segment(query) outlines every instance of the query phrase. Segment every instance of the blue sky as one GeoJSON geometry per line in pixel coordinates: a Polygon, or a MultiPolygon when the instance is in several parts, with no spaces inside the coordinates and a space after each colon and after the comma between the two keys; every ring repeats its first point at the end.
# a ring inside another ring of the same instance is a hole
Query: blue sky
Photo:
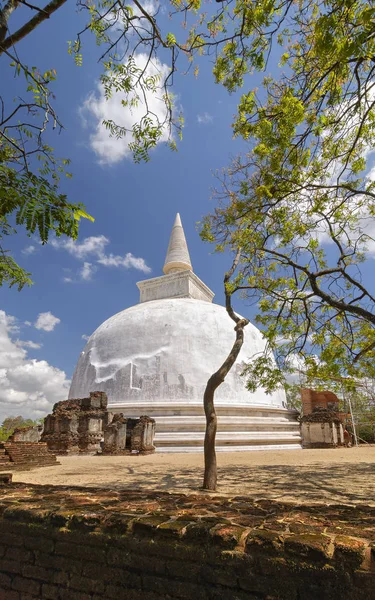
{"type": "MultiPolygon", "coordinates": [[[[194,270],[216,294],[216,302],[223,303],[222,279],[231,257],[212,255],[212,249],[199,240],[196,223],[215,206],[210,199],[211,187],[216,183],[212,172],[227,165],[240,148],[239,142],[233,140],[230,126],[239,96],[229,96],[222,87],[214,84],[210,64],[202,64],[198,81],[191,75],[176,75],[174,88],[186,122],[183,141],[175,154],[164,143],[158,146],[148,164],[134,164],[129,155],[116,162],[103,164],[103,155],[94,152],[89,137],[99,122],[93,113],[84,108],[92,94],[98,97],[98,77],[101,71],[96,62],[98,51],[92,43],[87,45],[82,68],[76,67],[67,52],[67,40],[75,38],[80,17],[75,12],[75,3],[68,3],[17,48],[20,57],[25,57],[28,65],[36,64],[42,69],[57,68],[57,80],[54,86],[56,111],[65,128],[61,134],[51,134],[49,140],[57,155],[71,158],[72,180],[63,181],[63,189],[73,201],[82,201],[96,222],[82,222],[79,240],[81,253],[71,253],[66,247],[40,246],[36,240],[21,233],[6,242],[17,260],[32,273],[34,285],[19,292],[15,289],[1,288],[0,293],[3,314],[2,331],[3,348],[11,343],[7,351],[13,354],[14,377],[0,396],[0,421],[9,414],[40,415],[49,410],[52,403],[67,396],[68,383],[85,342],[82,336],[89,335],[108,317],[138,302],[139,296],[136,281],[161,274],[170,233],[176,212],[180,212],[188,243],[194,270]],[[98,263],[99,253],[83,251],[90,246],[87,237],[101,241],[104,237],[109,241],[102,246],[105,257],[112,255],[117,258],[117,263],[129,253],[135,258],[142,259],[151,272],[145,273],[136,261],[128,260],[125,265],[107,266],[98,263]],[[50,331],[34,327],[41,312],[49,326],[48,313],[59,319],[50,331]]],[[[0,73],[12,96],[23,89],[3,61],[0,73]]],[[[116,153],[116,143],[113,139],[110,143],[116,153]]]]}
{"type": "MultiPolygon", "coordinates": [[[[84,47],[83,66],[77,68],[67,51],[67,41],[72,40],[84,21],[75,11],[75,2],[69,2],[16,48],[28,65],[38,65],[42,71],[54,67],[57,71],[55,108],[64,126],[62,134],[48,134],[58,156],[70,158],[73,178],[62,183],[62,187],[72,201],[84,203],[96,222],[83,221],[76,251],[62,240],[42,247],[36,240],[20,233],[6,243],[18,261],[31,272],[35,285],[20,292],[4,288],[0,290],[0,344],[4,351],[5,362],[0,365],[0,422],[7,415],[41,416],[50,410],[53,403],[66,398],[75,364],[88,336],[108,317],[138,302],[137,280],[161,275],[169,237],[176,212],[180,212],[195,273],[216,293],[215,302],[223,303],[222,279],[231,261],[230,255],[212,255],[213,249],[201,242],[196,225],[214,206],[210,188],[215,185],[214,171],[227,166],[243,145],[232,138],[231,126],[239,95],[231,96],[220,86],[214,84],[209,60],[201,63],[199,76],[176,74],[173,90],[182,109],[186,123],[183,140],[176,154],[160,143],[147,164],[134,164],[124,145],[108,138],[98,126],[103,116],[98,85],[100,69],[97,63],[99,52],[92,40],[84,47]]],[[[10,98],[21,92],[23,83],[14,79],[11,71],[4,60],[0,65],[0,76],[10,98]]],[[[247,317],[254,318],[253,309],[243,305],[238,298],[234,306],[247,317]]],[[[256,87],[259,76],[248,77],[245,88],[256,87]]],[[[364,270],[364,277],[371,278],[371,260],[364,270]]],[[[118,110],[118,99],[106,111],[118,110]]]]}

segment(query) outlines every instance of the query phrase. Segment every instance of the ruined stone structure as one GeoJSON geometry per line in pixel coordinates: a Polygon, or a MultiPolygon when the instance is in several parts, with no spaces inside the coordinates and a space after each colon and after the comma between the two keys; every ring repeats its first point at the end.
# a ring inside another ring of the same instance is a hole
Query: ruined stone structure
{"type": "Polygon", "coordinates": [[[301,394],[303,413],[301,420],[301,426],[302,444],[303,448],[332,448],[344,445],[344,430],[339,411],[339,401],[336,395],[329,391],[320,392],[309,389],[302,389],[301,394]]]}
{"type": "Polygon", "coordinates": [[[49,451],[46,443],[21,441],[17,442],[8,441],[0,443],[0,470],[4,469],[21,470],[28,470],[32,468],[35,468],[51,466],[58,464],[56,455],[49,451]]]}
{"type": "Polygon", "coordinates": [[[332,392],[328,391],[317,391],[310,389],[305,388],[301,390],[302,410],[304,417],[312,413],[313,413],[316,408],[320,408],[332,411],[338,414],[339,408],[339,400],[337,396],[332,392]]]}
{"type": "MultiPolygon", "coordinates": [[[[156,420],[155,447],[161,451],[192,451],[203,450],[205,419],[203,408],[203,394],[208,379],[226,359],[235,339],[234,324],[223,307],[212,303],[213,293],[193,271],[181,221],[178,214],[172,230],[162,276],[139,282],[140,303],[115,315],[102,324],[90,337],[79,359],[72,381],[69,398],[83,397],[94,389],[105,391],[110,401],[109,410],[135,418],[146,414],[156,420]]],[[[250,324],[246,327],[244,344],[237,361],[214,396],[218,417],[217,450],[300,449],[300,430],[296,412],[287,410],[285,393],[282,389],[268,395],[261,388],[255,393],[249,393],[241,376],[243,364],[265,349],[265,341],[257,328],[250,324]]]]}
{"type": "Polygon", "coordinates": [[[155,431],[155,420],[143,415],[139,419],[125,418],[122,413],[114,414],[113,420],[104,428],[104,433],[103,454],[127,454],[131,453],[144,454],[149,454],[155,452],[155,448],[153,442],[155,431]]]}
{"type": "Polygon", "coordinates": [[[13,433],[8,439],[9,442],[30,442],[35,443],[40,442],[43,430],[43,425],[32,425],[27,427],[21,428],[16,428],[13,433]]]}
{"type": "Polygon", "coordinates": [[[107,395],[103,392],[91,392],[89,397],[59,402],[54,405],[52,414],[47,415],[44,421],[44,430],[42,436],[42,441],[46,442],[49,449],[59,454],[70,454],[85,453],[94,454],[99,450],[103,435],[103,429],[108,424],[107,395]]]}

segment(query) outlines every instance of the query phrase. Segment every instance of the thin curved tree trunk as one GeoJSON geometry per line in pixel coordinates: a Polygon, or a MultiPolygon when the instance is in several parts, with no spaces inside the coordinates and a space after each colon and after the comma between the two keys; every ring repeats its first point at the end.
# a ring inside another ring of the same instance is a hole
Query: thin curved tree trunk
{"type": "Polygon", "coordinates": [[[240,319],[233,310],[231,303],[232,292],[228,290],[228,284],[237,267],[239,261],[241,249],[239,247],[231,269],[225,274],[224,283],[226,302],[226,308],[229,315],[236,324],[234,329],[236,333],[236,338],[231,350],[226,359],[219,369],[210,377],[207,383],[204,394],[204,408],[206,419],[206,427],[204,443],[204,461],[205,465],[204,474],[203,488],[212,491],[216,491],[217,479],[217,466],[215,445],[217,428],[217,417],[214,402],[214,395],[216,390],[224,381],[226,376],[235,362],[238,356],[244,341],[244,327],[250,322],[246,319],[240,319]]]}

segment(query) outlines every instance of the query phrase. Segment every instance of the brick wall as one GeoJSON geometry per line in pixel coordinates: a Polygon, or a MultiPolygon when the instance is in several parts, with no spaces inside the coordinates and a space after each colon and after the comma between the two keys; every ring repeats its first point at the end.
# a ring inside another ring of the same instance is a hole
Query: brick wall
{"type": "MultiPolygon", "coordinates": [[[[0,497],[0,600],[222,600],[370,600],[375,598],[375,574],[369,541],[342,535],[328,535],[311,531],[307,533],[273,531],[266,528],[248,528],[218,517],[196,518],[188,514],[177,517],[167,512],[144,516],[114,510],[105,512],[70,509],[69,491],[65,487],[66,499],[65,508],[53,508],[53,499],[50,495],[48,509],[39,487],[34,489],[33,506],[22,507],[22,500],[14,502],[14,494],[10,493],[9,502],[0,497]]],[[[76,489],[76,497],[82,501],[82,492],[76,489]]]]}

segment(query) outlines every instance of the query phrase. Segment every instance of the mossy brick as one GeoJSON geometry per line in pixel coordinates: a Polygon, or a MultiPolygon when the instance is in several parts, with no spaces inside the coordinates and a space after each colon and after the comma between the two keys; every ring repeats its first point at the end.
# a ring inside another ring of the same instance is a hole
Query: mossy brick
{"type": "Polygon", "coordinates": [[[214,544],[227,549],[233,549],[240,544],[248,530],[240,526],[234,524],[230,524],[220,523],[211,528],[209,534],[210,538],[214,544]]]}
{"type": "Polygon", "coordinates": [[[54,541],[50,539],[46,536],[42,537],[38,536],[31,537],[24,537],[24,545],[26,549],[33,550],[40,550],[47,553],[52,553],[54,550],[54,541]]]}
{"type": "Polygon", "coordinates": [[[10,588],[11,586],[11,577],[8,575],[4,573],[0,572],[0,589],[3,588],[10,588]]]}
{"type": "Polygon", "coordinates": [[[186,532],[187,528],[191,521],[175,520],[171,520],[160,524],[157,530],[157,535],[160,536],[179,538],[182,538],[186,532]]]}
{"type": "Polygon", "coordinates": [[[23,508],[16,506],[10,506],[4,510],[2,518],[9,521],[15,521],[19,523],[24,523],[28,524],[33,523],[42,523],[46,521],[50,513],[49,509],[23,508]]]}
{"type": "Polygon", "coordinates": [[[14,561],[10,560],[0,559],[0,572],[8,573],[13,574],[20,574],[22,569],[22,564],[18,561],[14,561]]]}
{"type": "Polygon", "coordinates": [[[18,561],[24,563],[30,563],[33,561],[34,557],[32,552],[22,547],[9,547],[6,551],[5,556],[5,560],[11,560],[18,561]]]}
{"type": "Polygon", "coordinates": [[[99,514],[93,513],[86,513],[82,514],[74,514],[71,518],[68,523],[68,529],[74,530],[78,530],[82,532],[86,532],[94,530],[101,525],[101,518],[99,514]]]}
{"type": "MultiPolygon", "coordinates": [[[[91,593],[95,592],[99,593],[103,593],[105,588],[105,584],[102,580],[85,577],[81,575],[72,575],[69,584],[69,589],[73,589],[87,593],[91,593]]],[[[100,566],[98,565],[97,575],[100,574],[100,566]]]]}
{"type": "Polygon", "coordinates": [[[16,576],[12,581],[12,589],[17,591],[27,593],[39,597],[41,588],[41,584],[39,581],[27,578],[24,578],[20,576],[16,576]]]}
{"type": "Polygon", "coordinates": [[[313,561],[325,561],[330,560],[333,554],[333,546],[332,539],[328,536],[324,534],[298,534],[290,536],[285,539],[284,546],[287,553],[300,558],[302,560],[306,559],[313,561]]]}
{"type": "Polygon", "coordinates": [[[137,519],[132,522],[132,531],[136,534],[147,535],[152,536],[156,529],[163,523],[167,522],[169,519],[164,516],[146,516],[137,519]]]}
{"type": "Polygon", "coordinates": [[[43,585],[42,583],[41,594],[41,598],[44,600],[60,600],[60,590],[62,589],[55,585],[44,583],[43,585]]]}
{"type": "Polygon", "coordinates": [[[334,542],[335,547],[334,552],[334,558],[336,561],[344,563],[345,567],[353,570],[360,567],[365,557],[366,545],[363,541],[352,538],[349,536],[337,535],[334,542]]]}
{"type": "Polygon", "coordinates": [[[280,532],[268,530],[255,529],[248,534],[245,540],[245,552],[250,554],[257,553],[255,554],[264,553],[274,555],[279,554],[283,552],[283,547],[284,539],[280,532]]]}
{"type": "Polygon", "coordinates": [[[102,531],[107,534],[114,535],[123,535],[129,532],[131,528],[132,524],[135,519],[134,515],[119,514],[113,513],[103,519],[101,526],[102,531]]]}
{"type": "Polygon", "coordinates": [[[210,536],[210,529],[214,526],[212,522],[208,521],[198,521],[187,526],[184,538],[188,542],[205,544],[209,542],[210,536]]]}

